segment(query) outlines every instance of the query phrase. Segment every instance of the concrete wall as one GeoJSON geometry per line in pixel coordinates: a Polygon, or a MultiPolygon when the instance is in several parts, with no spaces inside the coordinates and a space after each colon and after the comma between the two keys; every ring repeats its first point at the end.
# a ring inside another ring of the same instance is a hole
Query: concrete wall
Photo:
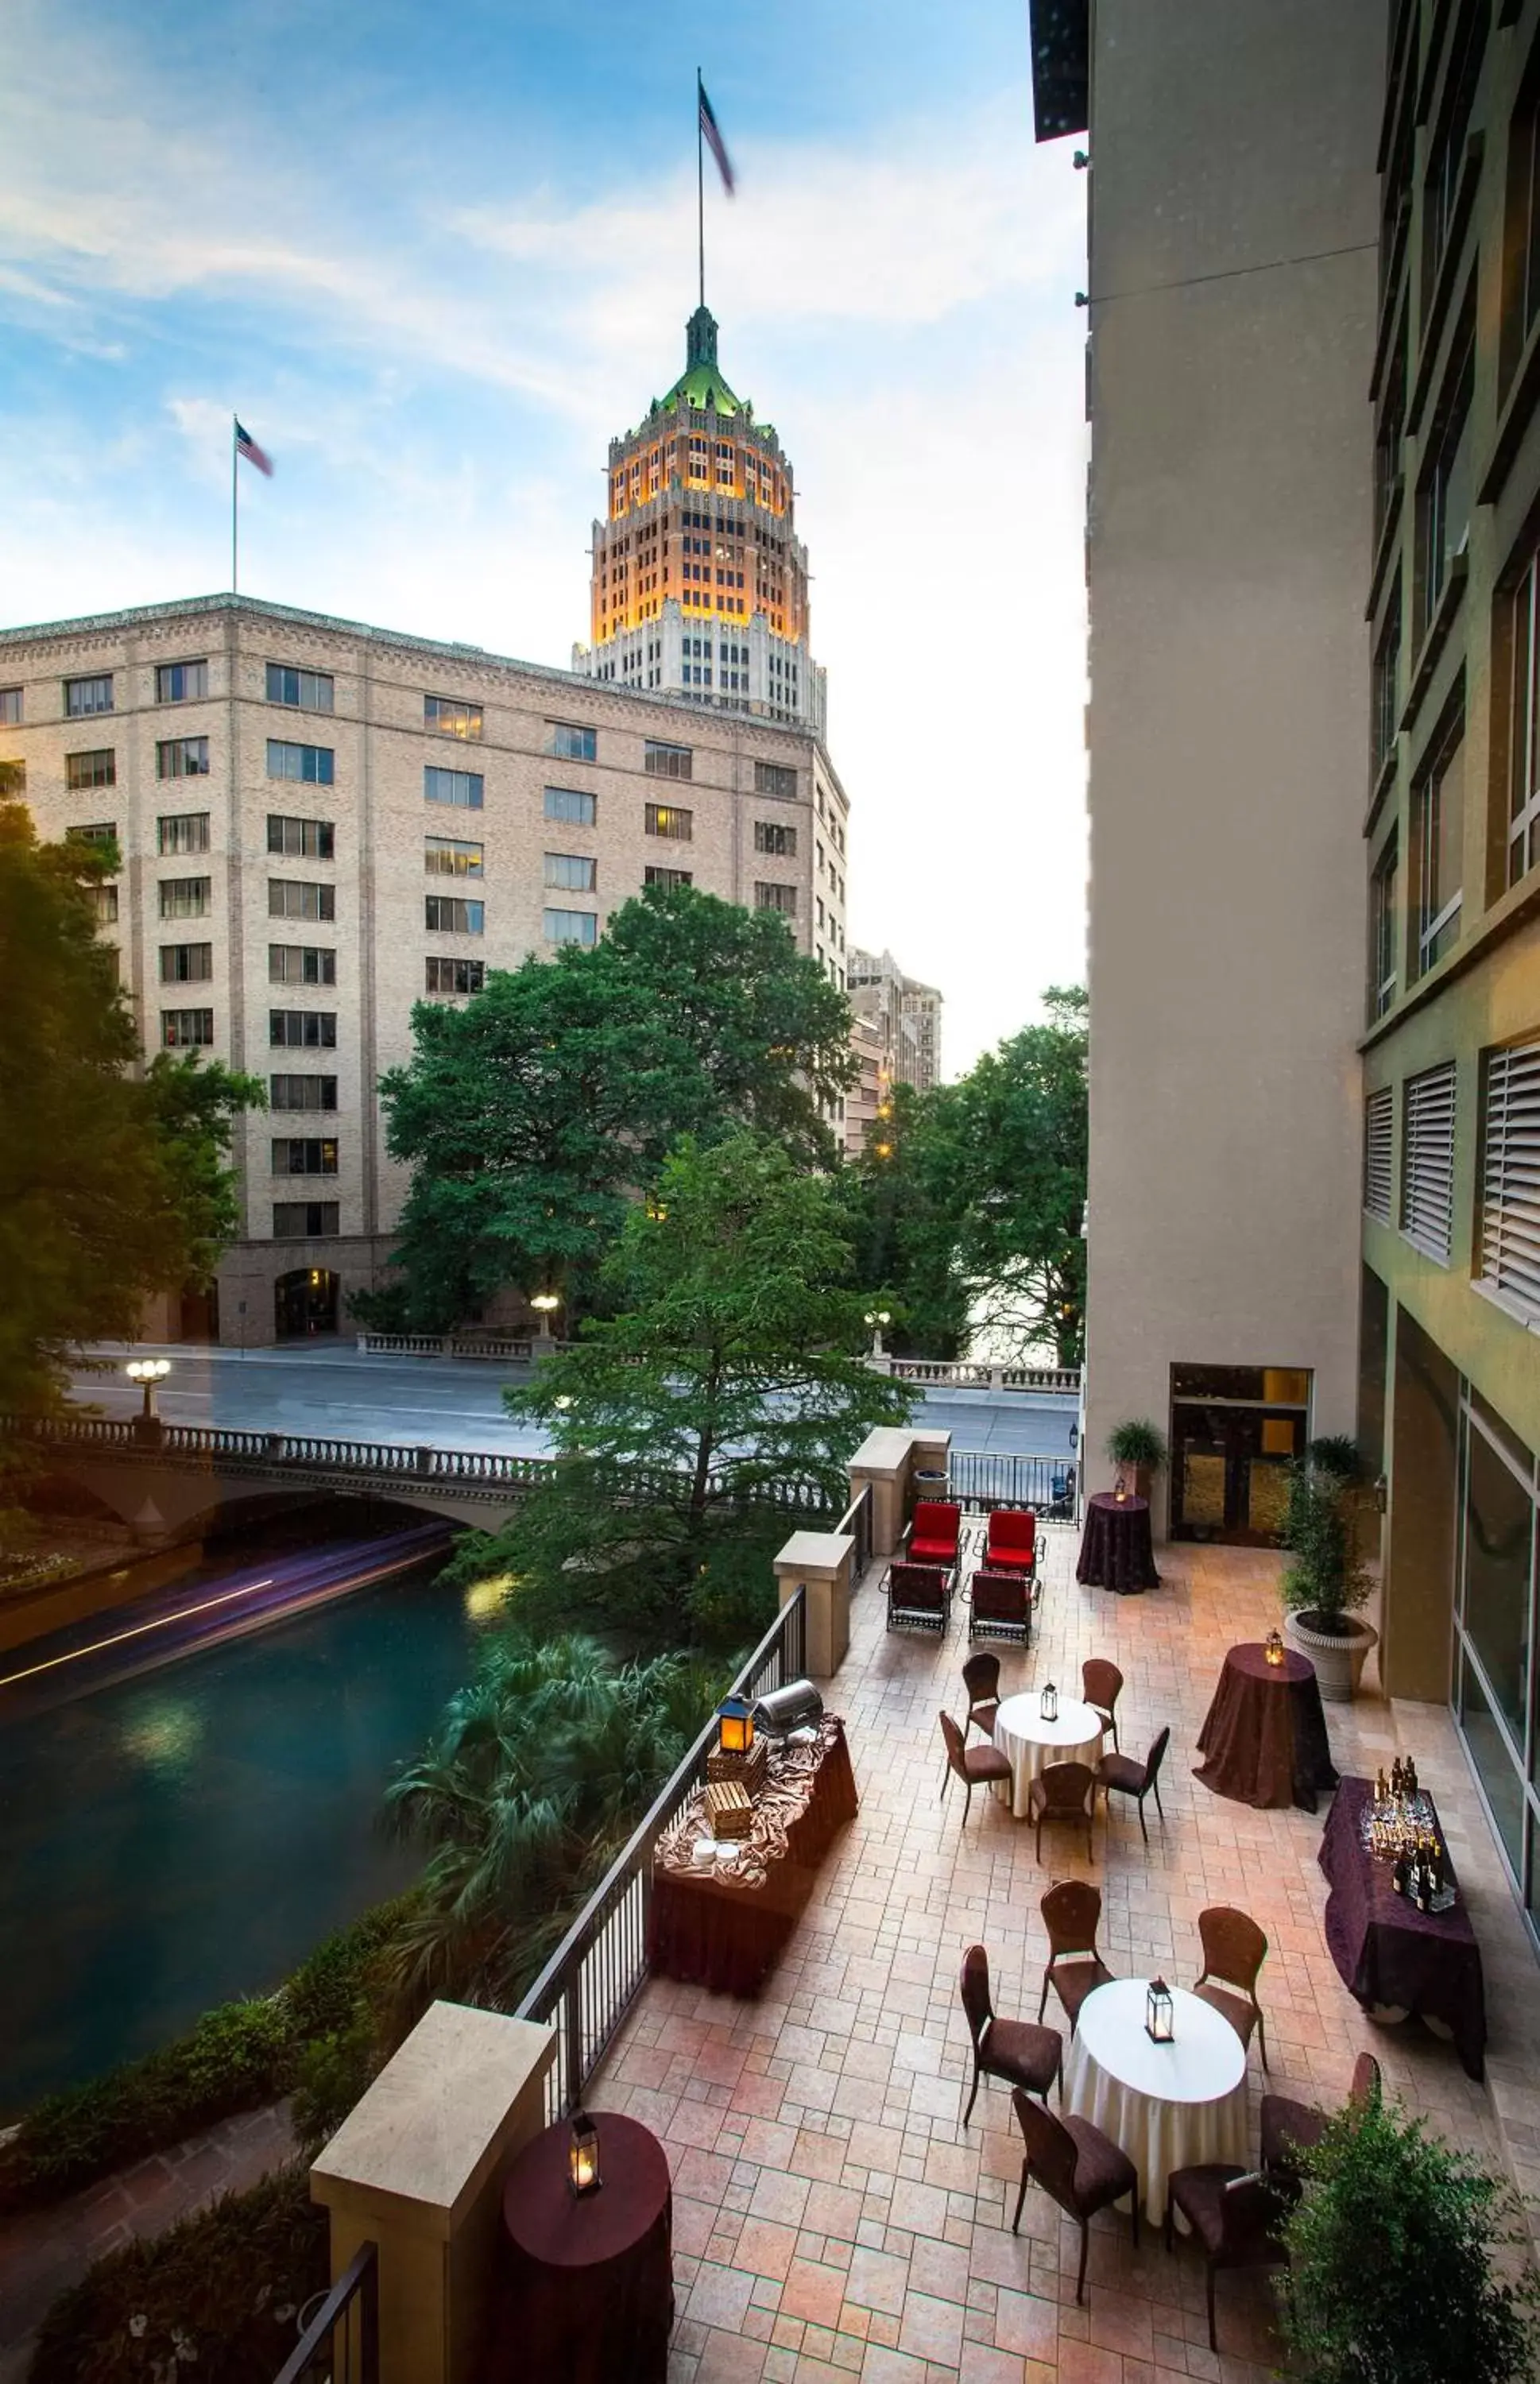
{"type": "Polygon", "coordinates": [[[1314,1375],[1313,1431],[1351,1431],[1355,1401],[1364,892],[1360,839],[1367,760],[1371,372],[1375,294],[1376,137],[1383,76],[1384,0],[1191,0],[1180,9],[1101,0],[1095,13],[1092,101],[1092,466],[1087,534],[1090,603],[1090,1047],[1087,1487],[1106,1483],[1106,1432],[1124,1415],[1167,1421],[1173,1362],[1310,1367],[1314,1375]]]}

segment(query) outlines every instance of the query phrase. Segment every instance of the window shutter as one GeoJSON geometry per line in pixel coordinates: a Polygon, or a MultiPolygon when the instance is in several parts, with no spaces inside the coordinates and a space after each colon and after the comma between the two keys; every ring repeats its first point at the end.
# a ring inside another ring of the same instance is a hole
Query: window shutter
{"type": "Polygon", "coordinates": [[[1483,1283],[1530,1315],[1540,1320],[1540,1043],[1489,1053],[1487,1064],[1481,1262],[1483,1283]]]}
{"type": "Polygon", "coordinates": [[[1407,1079],[1403,1092],[1403,1161],[1400,1229],[1407,1238],[1427,1255],[1447,1265],[1450,1255],[1453,1220],[1453,1177],[1455,1137],[1455,1066],[1452,1061],[1407,1079]]]}
{"type": "Polygon", "coordinates": [[[1363,1205],[1366,1212],[1378,1223],[1390,1224],[1393,1151],[1393,1091],[1386,1086],[1368,1095],[1364,1108],[1363,1205]]]}

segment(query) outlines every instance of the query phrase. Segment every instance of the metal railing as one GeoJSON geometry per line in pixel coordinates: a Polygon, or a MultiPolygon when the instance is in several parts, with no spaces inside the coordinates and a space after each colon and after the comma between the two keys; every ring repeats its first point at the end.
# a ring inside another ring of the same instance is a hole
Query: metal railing
{"type": "MultiPolygon", "coordinates": [[[[661,1792],[517,2008],[516,2017],[555,2027],[558,2058],[547,2077],[547,2117],[553,2120],[578,2105],[631,2003],[646,1980],[654,1847],[705,1775],[706,1758],[716,1741],[717,1726],[713,1716],[661,1792]]],[[[799,1586],[732,1682],[733,1692],[751,1700],[803,1676],[805,1667],[805,1591],[799,1586]]]]}
{"type": "Polygon", "coordinates": [[[304,2325],[298,2345],[275,2379],[273,2384],[378,2384],[379,2370],[379,2284],[377,2246],[366,2241],[325,2296],[314,2317],[304,2325]]]}
{"type": "Polygon", "coordinates": [[[403,1355],[527,1363],[532,1361],[533,1345],[528,1337],[494,1335],[441,1335],[361,1332],[356,1338],[359,1352],[367,1355],[403,1355]]]}
{"type": "Polygon", "coordinates": [[[837,1533],[850,1533],[856,1543],[852,1553],[851,1587],[853,1591],[859,1584],[872,1558],[872,1485],[868,1481],[833,1528],[837,1533]]]}
{"type": "Polygon", "coordinates": [[[980,1509],[1000,1506],[1031,1507],[1057,1520],[1074,1520],[1078,1470],[1073,1460],[1042,1455],[954,1450],[950,1452],[949,1467],[950,1497],[961,1507],[980,1509]]]}

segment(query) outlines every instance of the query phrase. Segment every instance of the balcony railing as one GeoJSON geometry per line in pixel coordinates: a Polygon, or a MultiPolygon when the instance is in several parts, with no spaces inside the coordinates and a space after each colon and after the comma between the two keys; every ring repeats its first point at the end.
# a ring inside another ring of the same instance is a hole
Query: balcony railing
{"type": "Polygon", "coordinates": [[[1077,1467],[1073,1460],[1041,1455],[953,1450],[949,1462],[949,1496],[963,1508],[1029,1507],[1056,1520],[1071,1521],[1076,1513],[1077,1467]]]}
{"type": "Polygon", "coordinates": [[[404,1355],[522,1363],[530,1362],[533,1346],[530,1338],[498,1335],[442,1335],[363,1332],[356,1336],[359,1353],[370,1355],[404,1355]]]}
{"type": "Polygon", "coordinates": [[[1045,1392],[1078,1396],[1082,1377],[1078,1368],[1005,1367],[964,1361],[941,1361],[897,1358],[887,1360],[887,1369],[893,1378],[927,1385],[1018,1392],[1045,1392]]]}
{"type": "Polygon", "coordinates": [[[305,2326],[297,2347],[274,2381],[278,2384],[379,2384],[379,2287],[377,2248],[366,2241],[325,2297],[314,2317],[305,2326]]]}

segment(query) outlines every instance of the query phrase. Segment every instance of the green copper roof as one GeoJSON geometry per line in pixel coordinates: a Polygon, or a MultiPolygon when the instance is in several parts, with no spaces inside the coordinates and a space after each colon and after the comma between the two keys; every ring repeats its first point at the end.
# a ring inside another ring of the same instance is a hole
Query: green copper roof
{"type": "Polygon", "coordinates": [[[720,416],[731,416],[742,413],[751,416],[752,408],[739,400],[724,380],[717,360],[717,323],[704,304],[699,307],[687,324],[687,368],[661,402],[661,409],[677,411],[681,404],[701,411],[714,409],[720,416]]]}

